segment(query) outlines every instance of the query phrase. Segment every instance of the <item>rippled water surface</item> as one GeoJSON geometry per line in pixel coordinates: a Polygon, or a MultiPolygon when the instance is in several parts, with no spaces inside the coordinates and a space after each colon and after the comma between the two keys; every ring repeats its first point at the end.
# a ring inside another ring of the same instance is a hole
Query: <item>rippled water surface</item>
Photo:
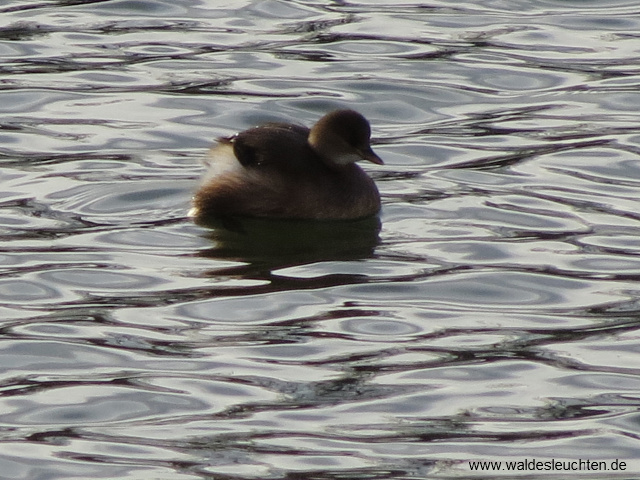
{"type": "Polygon", "coordinates": [[[640,5],[630,0],[471,2],[128,0],[4,0],[0,6],[0,477],[10,479],[400,479],[486,477],[550,478],[547,472],[471,472],[469,460],[627,460],[627,472],[556,472],[552,478],[639,478],[640,437],[640,5]],[[199,161],[213,139],[265,121],[297,121],[309,126],[326,111],[341,107],[356,108],[372,122],[375,148],[387,164],[365,166],[383,193],[382,229],[365,222],[328,227],[266,222],[242,233],[195,226],[185,215],[202,169],[199,161]]]}

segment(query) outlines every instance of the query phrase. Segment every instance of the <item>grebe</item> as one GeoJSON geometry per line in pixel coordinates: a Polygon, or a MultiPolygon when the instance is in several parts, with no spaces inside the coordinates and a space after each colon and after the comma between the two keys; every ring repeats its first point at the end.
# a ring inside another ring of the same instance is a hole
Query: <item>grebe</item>
{"type": "Polygon", "coordinates": [[[380,195],[374,182],[355,162],[361,160],[367,160],[376,164],[384,164],[379,156],[374,153],[370,145],[370,124],[360,113],[352,110],[336,110],[325,115],[310,129],[299,125],[283,123],[271,123],[244,131],[233,136],[219,139],[217,145],[211,149],[205,162],[208,168],[201,185],[193,199],[193,207],[189,214],[199,220],[239,216],[266,218],[320,220],[342,220],[363,218],[377,214],[380,209],[380,195]]]}

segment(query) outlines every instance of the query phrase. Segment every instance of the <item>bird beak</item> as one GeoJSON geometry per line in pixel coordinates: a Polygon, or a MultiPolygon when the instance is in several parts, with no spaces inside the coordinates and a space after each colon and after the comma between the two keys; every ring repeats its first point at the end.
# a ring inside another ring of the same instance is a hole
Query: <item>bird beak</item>
{"type": "Polygon", "coordinates": [[[359,153],[362,159],[366,160],[378,165],[383,165],[384,163],[382,159],[370,148],[372,147],[368,147],[365,149],[363,149],[359,151],[359,153]]]}

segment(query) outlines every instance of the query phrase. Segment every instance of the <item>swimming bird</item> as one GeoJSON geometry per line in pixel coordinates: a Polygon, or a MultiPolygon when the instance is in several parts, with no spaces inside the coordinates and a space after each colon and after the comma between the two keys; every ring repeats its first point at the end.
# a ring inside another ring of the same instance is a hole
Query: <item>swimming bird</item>
{"type": "Polygon", "coordinates": [[[190,215],[201,221],[229,217],[249,217],[283,219],[326,220],[339,220],[356,219],[376,215],[380,209],[380,195],[375,183],[355,162],[364,159],[379,165],[384,163],[373,151],[370,144],[371,127],[366,118],[356,111],[343,109],[327,113],[310,129],[300,125],[284,123],[270,123],[247,130],[230,137],[221,138],[209,152],[205,162],[208,167],[200,187],[195,194],[190,215]]]}

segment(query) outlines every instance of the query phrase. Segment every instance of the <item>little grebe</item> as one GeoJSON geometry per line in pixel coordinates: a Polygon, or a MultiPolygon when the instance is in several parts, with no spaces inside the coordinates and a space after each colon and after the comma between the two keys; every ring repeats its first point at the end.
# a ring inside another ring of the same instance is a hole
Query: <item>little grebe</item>
{"type": "Polygon", "coordinates": [[[325,115],[310,129],[295,124],[273,123],[253,128],[229,137],[219,139],[218,144],[210,150],[206,162],[208,169],[201,186],[194,196],[190,215],[199,220],[233,216],[243,216],[265,218],[332,220],[364,218],[380,211],[380,196],[374,182],[355,162],[363,159],[378,164],[384,163],[370,148],[370,123],[358,112],[351,110],[337,110],[325,115]]]}

